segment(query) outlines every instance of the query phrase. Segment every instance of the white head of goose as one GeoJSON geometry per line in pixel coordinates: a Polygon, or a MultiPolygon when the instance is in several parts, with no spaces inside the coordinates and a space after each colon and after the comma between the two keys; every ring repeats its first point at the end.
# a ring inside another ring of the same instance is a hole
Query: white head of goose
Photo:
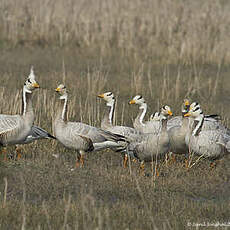
{"type": "Polygon", "coordinates": [[[98,97],[104,99],[108,108],[105,112],[104,116],[101,123],[101,128],[106,130],[112,126],[114,113],[115,107],[115,98],[113,93],[111,92],[105,92],[107,93],[99,94],[98,97]]]}
{"type": "Polygon", "coordinates": [[[144,117],[147,111],[147,105],[144,99],[141,95],[136,95],[130,102],[129,100],[129,104],[134,104],[139,105],[140,112],[138,114],[134,121],[133,125],[135,129],[142,131],[142,126],[146,125],[145,124],[144,119],[144,117]]]}
{"type": "Polygon", "coordinates": [[[66,112],[67,112],[67,108],[68,94],[66,88],[62,83],[54,90],[59,94],[59,98],[61,102],[60,106],[53,123],[54,131],[56,138],[65,146],[71,149],[77,150],[80,155],[80,160],[83,165],[83,153],[100,150],[107,148],[120,147],[126,147],[127,143],[126,139],[123,136],[111,133],[95,127],[79,122],[71,122],[67,121],[66,112]]]}
{"type": "Polygon", "coordinates": [[[150,119],[148,120],[153,121],[160,121],[160,112],[155,112],[155,113],[150,115],[150,119]]]}
{"type": "Polygon", "coordinates": [[[5,146],[15,144],[19,144],[23,143],[23,142],[29,133],[31,129],[32,125],[34,121],[34,114],[32,106],[32,100],[31,96],[34,89],[39,88],[39,84],[36,82],[33,67],[31,67],[30,73],[27,79],[24,84],[22,94],[22,114],[20,115],[0,115],[0,144],[1,146],[5,146]]]}

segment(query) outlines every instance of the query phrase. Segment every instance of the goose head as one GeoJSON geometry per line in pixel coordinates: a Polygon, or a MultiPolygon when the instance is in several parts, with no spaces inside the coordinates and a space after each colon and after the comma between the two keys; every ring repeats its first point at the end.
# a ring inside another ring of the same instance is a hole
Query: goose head
{"type": "Polygon", "coordinates": [[[111,92],[105,92],[107,93],[99,94],[98,97],[103,99],[107,102],[106,105],[108,106],[112,106],[114,104],[115,100],[114,94],[111,92]]]}
{"type": "Polygon", "coordinates": [[[63,84],[62,84],[58,85],[58,87],[54,90],[59,94],[61,101],[63,99],[67,99],[67,95],[66,86],[63,84]]]}
{"type": "Polygon", "coordinates": [[[196,119],[202,116],[203,117],[204,115],[199,103],[195,102],[193,102],[190,106],[190,108],[188,112],[189,113],[187,113],[183,116],[188,117],[192,117],[196,119]]]}
{"type": "Polygon", "coordinates": [[[184,99],[181,109],[182,113],[182,116],[186,115],[185,114],[189,112],[190,107],[190,103],[188,99],[184,99]]]}
{"type": "Polygon", "coordinates": [[[28,93],[32,93],[33,90],[40,87],[38,83],[36,82],[35,78],[34,69],[33,71],[33,67],[32,65],[30,72],[30,73],[27,79],[24,84],[24,90],[28,93]]]}
{"type": "Polygon", "coordinates": [[[139,105],[140,110],[141,109],[145,109],[146,108],[146,104],[144,98],[140,95],[136,95],[130,102],[129,100],[129,104],[135,104],[139,105]]]}
{"type": "Polygon", "coordinates": [[[156,112],[153,114],[151,114],[150,119],[150,121],[160,121],[160,112],[156,112]]]}
{"type": "Polygon", "coordinates": [[[160,114],[164,117],[172,116],[173,114],[170,107],[167,105],[163,106],[161,109],[161,113],[160,114]]]}

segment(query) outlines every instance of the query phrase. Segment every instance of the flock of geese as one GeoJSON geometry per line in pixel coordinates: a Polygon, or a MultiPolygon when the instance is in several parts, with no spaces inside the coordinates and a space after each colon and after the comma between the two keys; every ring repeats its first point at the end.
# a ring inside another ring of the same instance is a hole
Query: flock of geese
{"type": "Polygon", "coordinates": [[[59,104],[55,119],[53,119],[54,136],[50,134],[41,128],[33,125],[35,116],[32,105],[32,92],[39,87],[32,67],[30,73],[24,84],[22,94],[23,102],[21,115],[0,115],[0,146],[5,154],[7,145],[15,145],[26,144],[38,139],[49,138],[55,139],[62,143],[64,146],[77,152],[77,166],[84,164],[84,154],[109,148],[114,151],[124,153],[124,167],[129,156],[136,159],[141,163],[141,168],[144,168],[144,162],[150,162],[157,158],[163,158],[170,152],[177,154],[183,154],[187,155],[191,153],[213,160],[220,158],[225,155],[230,153],[230,130],[221,123],[218,115],[205,115],[202,110],[200,104],[196,102],[190,103],[186,98],[183,102],[181,108],[181,116],[176,116],[169,119],[172,115],[171,108],[166,105],[161,108],[160,112],[155,113],[150,116],[150,120],[146,121],[145,116],[147,109],[147,104],[142,96],[138,95],[133,98],[129,103],[138,105],[140,110],[136,118],[133,123],[133,127],[119,126],[113,124],[113,120],[115,105],[115,98],[113,92],[106,92],[97,96],[106,102],[106,110],[100,128],[95,127],[79,122],[71,122],[67,120],[68,93],[65,85],[61,84],[55,89],[59,96],[59,104]]]}

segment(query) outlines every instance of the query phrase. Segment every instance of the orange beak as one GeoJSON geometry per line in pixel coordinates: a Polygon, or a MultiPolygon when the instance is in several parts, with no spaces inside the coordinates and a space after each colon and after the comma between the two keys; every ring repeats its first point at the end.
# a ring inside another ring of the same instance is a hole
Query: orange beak
{"type": "Polygon", "coordinates": [[[131,100],[130,102],[129,100],[129,104],[135,104],[137,102],[135,100],[131,100]]]}
{"type": "Polygon", "coordinates": [[[39,88],[40,87],[38,83],[36,82],[31,85],[35,88],[39,88]]]}
{"type": "Polygon", "coordinates": [[[104,94],[101,94],[97,95],[97,97],[102,98],[104,98],[104,94]]]}

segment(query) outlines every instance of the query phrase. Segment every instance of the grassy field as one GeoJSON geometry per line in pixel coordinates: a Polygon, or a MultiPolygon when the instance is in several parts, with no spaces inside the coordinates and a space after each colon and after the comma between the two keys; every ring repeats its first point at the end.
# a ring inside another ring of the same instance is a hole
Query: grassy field
{"type": "MultiPolygon", "coordinates": [[[[67,86],[70,96],[68,116],[71,121],[81,121],[99,127],[105,106],[95,95],[111,90],[117,97],[115,123],[130,126],[138,111],[137,107],[128,105],[128,101],[137,94],[142,94],[148,104],[148,116],[165,104],[170,105],[175,115],[179,115],[182,101],[186,97],[199,102],[206,113],[217,113],[221,115],[223,123],[229,126],[230,109],[229,48],[230,21],[228,1],[149,1],[134,0],[130,1],[76,1],[48,0],[34,1],[22,0],[19,5],[15,0],[2,0],[0,4],[0,46],[1,50],[0,61],[0,99],[1,103],[0,112],[6,114],[15,114],[20,112],[22,86],[32,64],[41,88],[33,94],[33,104],[36,115],[35,123],[52,133],[52,119],[54,118],[58,99],[54,90],[62,81],[67,86]]],[[[229,156],[224,157],[214,169],[209,168],[209,161],[201,161],[189,170],[184,167],[185,156],[179,156],[175,164],[167,164],[163,161],[159,163],[159,177],[153,178],[150,164],[146,164],[146,175],[140,175],[138,164],[133,162],[127,170],[122,167],[122,156],[109,150],[88,154],[84,168],[74,169],[76,157],[74,151],[66,149],[58,142],[51,140],[44,140],[22,146],[24,154],[20,160],[14,160],[14,147],[8,147],[8,156],[13,158],[6,161],[0,156],[0,229],[140,229],[227,229],[227,227],[201,226],[196,225],[226,223],[230,221],[230,177],[229,156]]]]}

